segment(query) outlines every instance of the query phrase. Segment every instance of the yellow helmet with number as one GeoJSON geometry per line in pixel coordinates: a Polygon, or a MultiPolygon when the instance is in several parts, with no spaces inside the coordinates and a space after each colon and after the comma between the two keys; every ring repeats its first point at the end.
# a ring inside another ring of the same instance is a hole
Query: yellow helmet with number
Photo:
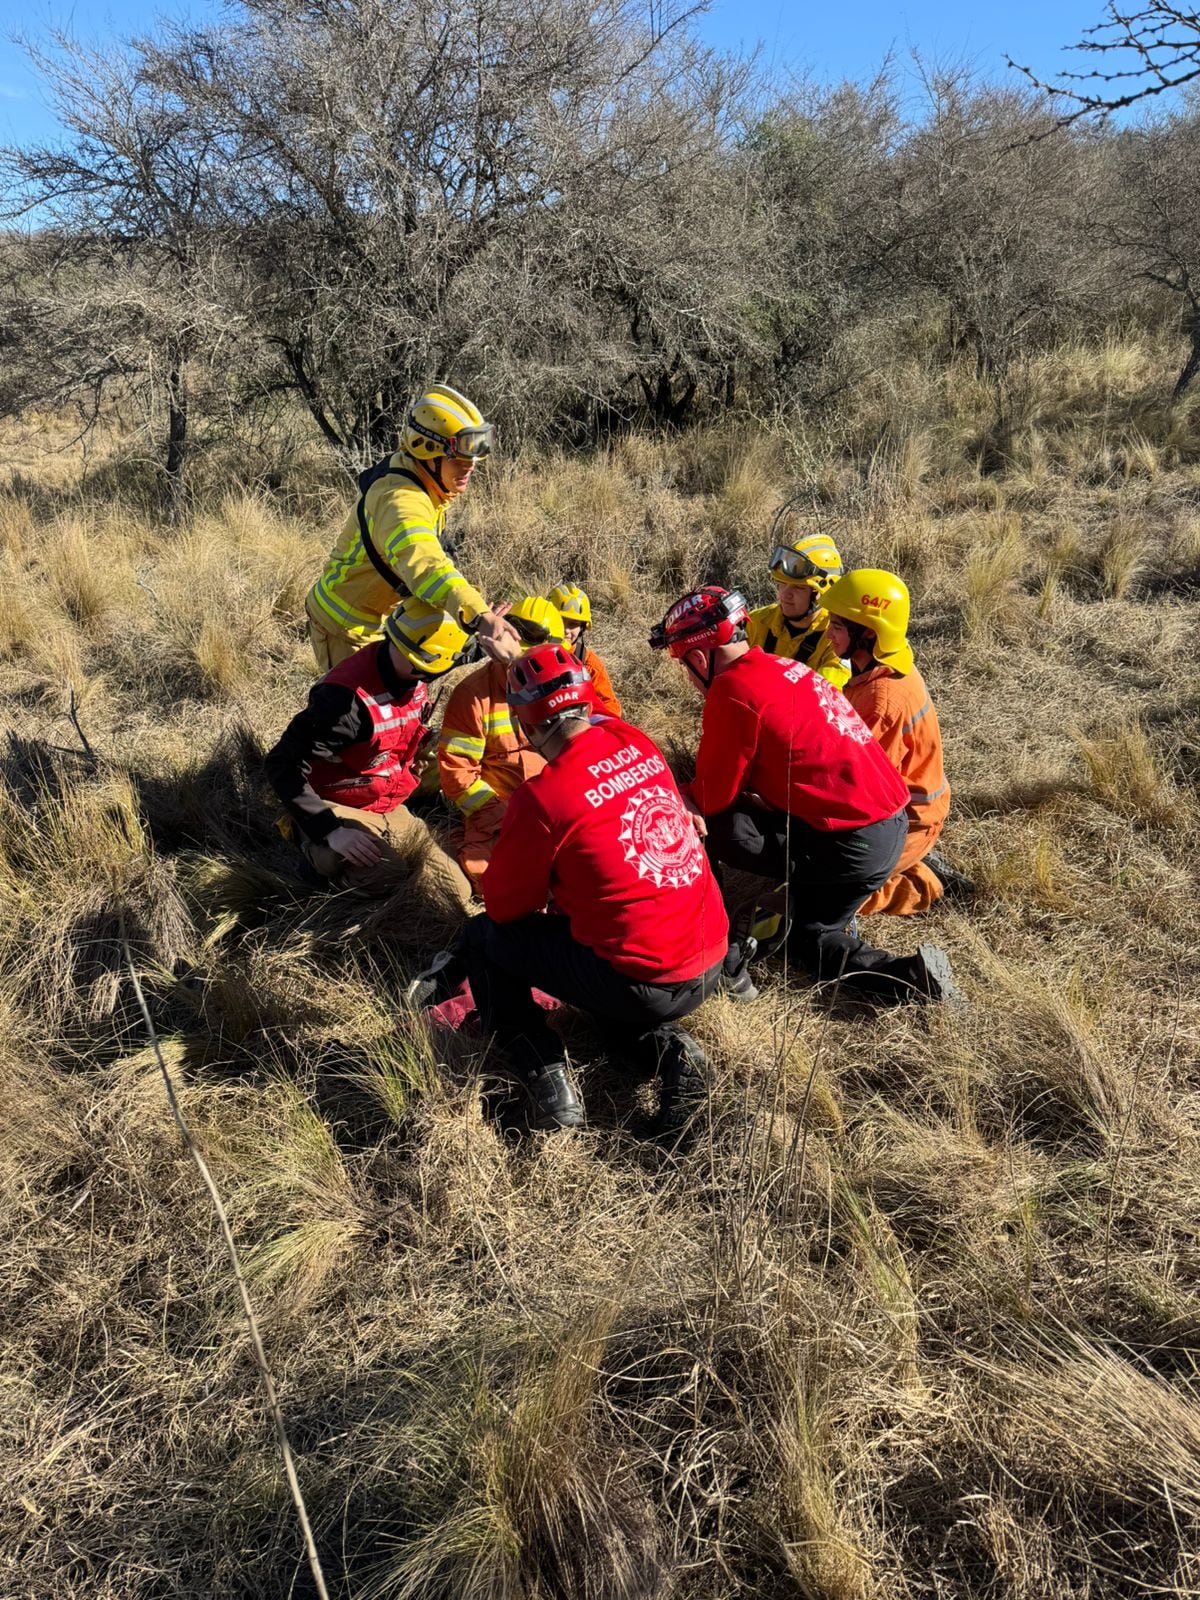
{"type": "Polygon", "coordinates": [[[826,534],[819,533],[802,537],[791,544],[777,544],[770,555],[769,568],[772,578],[778,583],[798,585],[805,584],[821,594],[840,579],[843,573],[842,559],[834,541],[826,534]]]}
{"type": "Polygon", "coordinates": [[[876,660],[903,675],[913,669],[913,655],[906,636],[910,615],[910,596],[906,586],[898,576],[880,569],[854,569],[835,582],[822,596],[823,604],[830,614],[867,628],[875,634],[876,642],[872,652],[876,660]]]}
{"type": "Polygon", "coordinates": [[[589,596],[578,586],[563,580],[550,590],[548,596],[549,600],[557,609],[566,623],[579,623],[585,628],[591,628],[591,613],[589,596]]]}
{"type": "Polygon", "coordinates": [[[422,677],[440,676],[471,657],[473,642],[455,618],[410,596],[394,608],[384,621],[384,636],[422,677]]]}
{"type": "Polygon", "coordinates": [[[401,442],[404,451],[421,461],[429,461],[444,456],[455,458],[483,459],[491,453],[494,437],[494,428],[469,399],[446,384],[437,384],[417,399],[410,410],[401,442]]]}
{"type": "Polygon", "coordinates": [[[565,639],[565,631],[562,617],[556,607],[548,600],[540,596],[526,596],[514,604],[506,615],[506,619],[515,629],[521,638],[524,650],[545,643],[562,643],[565,639]]]}

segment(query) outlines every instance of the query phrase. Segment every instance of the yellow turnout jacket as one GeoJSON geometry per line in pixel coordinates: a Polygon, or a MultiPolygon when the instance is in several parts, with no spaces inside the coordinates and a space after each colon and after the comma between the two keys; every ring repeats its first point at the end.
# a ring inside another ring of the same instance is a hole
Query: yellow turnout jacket
{"type": "Polygon", "coordinates": [[[826,635],[830,614],[822,608],[817,611],[813,622],[794,631],[784,617],[779,604],[754,609],[750,612],[747,625],[747,637],[750,644],[770,653],[805,664],[842,690],[850,677],[850,667],[835,654],[826,635]]]}
{"type": "Polygon", "coordinates": [[[368,483],[342,530],[321,576],[308,594],[307,606],[318,618],[361,645],[381,637],[383,618],[409,593],[468,622],[488,607],[485,598],[466,581],[443,544],[446,508],[450,496],[443,492],[423,464],[399,450],[365,477],[368,483]],[[395,587],[377,569],[364,542],[364,530],[383,564],[396,576],[395,587]]]}

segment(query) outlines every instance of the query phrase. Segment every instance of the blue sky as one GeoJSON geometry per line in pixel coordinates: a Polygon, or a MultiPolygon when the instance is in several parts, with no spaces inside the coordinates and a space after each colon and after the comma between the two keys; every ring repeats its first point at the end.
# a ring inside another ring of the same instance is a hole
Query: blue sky
{"type": "MultiPolygon", "coordinates": [[[[701,34],[717,47],[733,50],[760,47],[764,61],[778,70],[807,73],[819,81],[868,77],[890,51],[906,61],[913,49],[937,60],[969,60],[983,75],[1005,76],[1005,51],[1047,76],[1073,60],[1061,52],[1102,16],[1103,0],[1010,0],[1002,6],[954,3],[950,0],[863,0],[858,5],[810,4],[803,0],[715,0],[698,24],[701,34]]],[[[53,25],[95,42],[148,30],[159,15],[208,18],[220,13],[219,0],[20,0],[7,14],[5,33],[20,31],[36,37],[53,25]]],[[[0,40],[0,143],[22,142],[52,134],[53,124],[22,51],[6,37],[0,40]]]]}

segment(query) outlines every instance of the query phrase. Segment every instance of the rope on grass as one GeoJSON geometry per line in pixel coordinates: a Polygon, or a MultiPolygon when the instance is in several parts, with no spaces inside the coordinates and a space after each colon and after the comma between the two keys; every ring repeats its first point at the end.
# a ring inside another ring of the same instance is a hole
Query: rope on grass
{"type": "Polygon", "coordinates": [[[125,960],[153,1051],[162,1077],[170,1109],[185,1148],[198,1170],[217,1217],[250,1336],[252,1351],[260,1373],[289,1489],[300,1526],[318,1600],[330,1600],[277,1394],[226,1211],[214,1178],[194,1140],[178,1099],[133,959],[122,914],[120,921],[120,936],[125,960]]]}

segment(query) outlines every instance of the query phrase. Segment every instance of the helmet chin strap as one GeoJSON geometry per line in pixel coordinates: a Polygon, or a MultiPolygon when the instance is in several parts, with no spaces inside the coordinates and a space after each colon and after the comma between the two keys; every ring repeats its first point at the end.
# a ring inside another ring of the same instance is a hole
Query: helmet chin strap
{"type": "Polygon", "coordinates": [[[808,585],[803,585],[809,597],[809,603],[805,610],[798,615],[790,616],[785,612],[783,614],[785,623],[790,627],[796,627],[806,622],[817,608],[817,596],[814,590],[808,585]]]}
{"type": "Polygon", "coordinates": [[[852,659],[857,653],[865,652],[874,660],[874,650],[877,640],[873,632],[862,624],[848,619],[842,619],[847,632],[849,645],[848,657],[852,659]]]}
{"type": "Polygon", "coordinates": [[[684,657],[684,663],[688,671],[701,686],[705,692],[711,686],[715,676],[715,652],[706,652],[694,650],[684,657]],[[705,655],[707,662],[707,675],[703,674],[694,666],[692,658],[696,655],[705,655]]]}

